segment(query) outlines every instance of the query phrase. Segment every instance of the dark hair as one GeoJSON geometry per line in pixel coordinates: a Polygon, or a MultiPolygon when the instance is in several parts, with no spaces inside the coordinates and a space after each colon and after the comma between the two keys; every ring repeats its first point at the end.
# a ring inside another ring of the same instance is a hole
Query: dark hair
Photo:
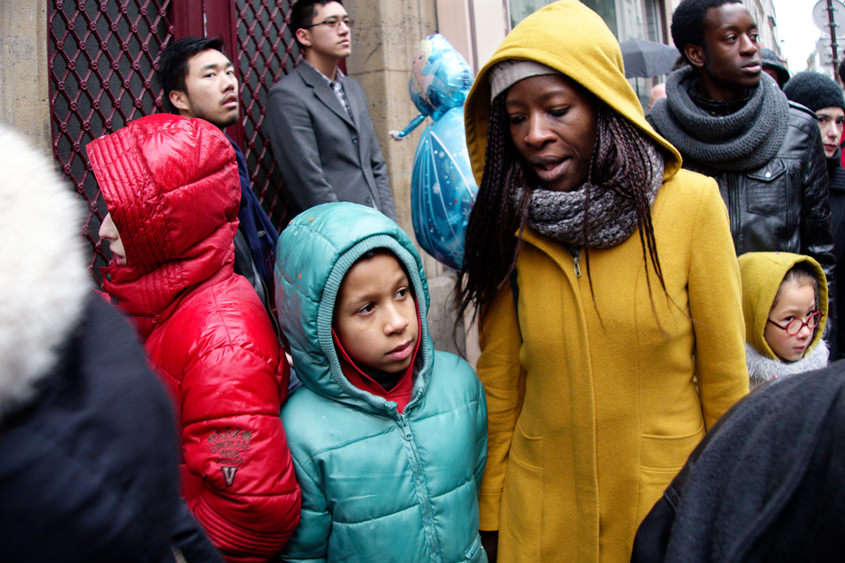
{"type": "Polygon", "coordinates": [[[720,7],[725,4],[734,3],[742,3],[741,0],[683,0],[673,12],[671,24],[671,33],[674,44],[683,57],[686,58],[684,47],[689,44],[700,46],[704,45],[705,18],[708,9],[720,7]]]}
{"type": "Polygon", "coordinates": [[[818,310],[820,301],[818,272],[810,262],[803,261],[795,264],[789,269],[782,280],[772,304],[771,303],[770,311],[776,306],[782,294],[783,287],[787,282],[794,281],[800,283],[808,283],[813,286],[815,297],[815,305],[818,310]]]}
{"type": "MultiPolygon", "coordinates": [[[[455,296],[459,319],[471,304],[476,309],[490,303],[515,268],[528,215],[534,172],[528,168],[511,139],[505,107],[506,90],[493,100],[490,112],[483,174],[476,201],[470,215],[466,233],[464,262],[456,286],[455,296]]],[[[617,191],[634,200],[646,271],[650,260],[665,293],[665,285],[658,257],[648,198],[655,172],[645,147],[647,143],[655,144],[653,140],[590,93],[582,89],[593,102],[596,111],[597,133],[588,173],[587,186],[598,185],[617,191]]],[[[591,225],[585,221],[582,240],[588,240],[591,225]]],[[[590,191],[589,186],[585,203],[585,217],[589,217],[590,191]]],[[[585,243],[584,248],[587,270],[589,276],[589,250],[585,243]]]]}
{"type": "Polygon", "coordinates": [[[845,85],[845,59],[843,59],[843,60],[839,62],[837,69],[837,74],[839,78],[840,82],[841,85],[845,85]]]}
{"type": "Polygon", "coordinates": [[[300,48],[304,47],[299,41],[296,35],[297,30],[303,28],[312,24],[316,11],[315,5],[325,6],[326,4],[334,2],[343,5],[342,0],[298,0],[293,6],[291,12],[290,25],[293,36],[300,48]]]}
{"type": "Polygon", "coordinates": [[[157,77],[163,93],[162,102],[164,110],[169,113],[178,114],[178,110],[173,106],[169,98],[170,91],[186,92],[186,84],[185,79],[189,69],[188,60],[199,53],[209,50],[215,50],[223,52],[223,42],[221,38],[207,38],[192,36],[188,36],[169,44],[161,53],[158,60],[157,77]]]}

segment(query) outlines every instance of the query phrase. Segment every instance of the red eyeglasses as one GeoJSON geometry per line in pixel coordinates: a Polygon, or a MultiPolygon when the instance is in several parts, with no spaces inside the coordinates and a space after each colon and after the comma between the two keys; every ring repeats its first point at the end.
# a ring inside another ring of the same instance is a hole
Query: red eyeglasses
{"type": "Polygon", "coordinates": [[[767,322],[785,331],[788,336],[795,336],[805,325],[811,329],[815,329],[818,325],[822,315],[820,311],[815,311],[809,315],[805,322],[796,317],[783,326],[767,318],[767,322]]]}

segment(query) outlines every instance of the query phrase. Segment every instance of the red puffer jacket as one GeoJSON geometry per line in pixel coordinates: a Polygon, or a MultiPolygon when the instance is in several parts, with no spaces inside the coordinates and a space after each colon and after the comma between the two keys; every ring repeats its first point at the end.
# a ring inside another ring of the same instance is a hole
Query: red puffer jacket
{"type": "Polygon", "coordinates": [[[120,267],[113,262],[102,270],[105,289],[135,322],[150,358],[172,395],[180,421],[184,496],[191,510],[229,562],[265,561],[279,552],[298,523],[301,498],[279,414],[290,372],[264,308],[248,281],[233,273],[234,245],[240,189],[234,151],[220,130],[205,121],[159,113],[136,121],[118,132],[91,142],[87,148],[90,162],[124,246],[127,265],[120,267]]]}

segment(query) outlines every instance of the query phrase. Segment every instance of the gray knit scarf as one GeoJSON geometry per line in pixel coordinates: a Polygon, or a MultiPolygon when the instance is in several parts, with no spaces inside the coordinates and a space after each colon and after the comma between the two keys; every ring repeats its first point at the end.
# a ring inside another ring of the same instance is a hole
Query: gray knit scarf
{"type": "Polygon", "coordinates": [[[689,90],[695,87],[696,72],[691,66],[670,73],[666,83],[667,97],[655,103],[649,116],[658,131],[677,148],[694,169],[699,165],[705,169],[732,172],[743,172],[757,169],[776,155],[785,137],[788,125],[789,102],[772,78],[762,72],[759,88],[755,88],[748,102],[739,110],[728,115],[714,116],[696,105],[690,97],[689,90]]]}
{"type": "MultiPolygon", "coordinates": [[[[627,240],[638,228],[638,220],[633,199],[624,195],[613,189],[586,182],[577,188],[569,191],[555,191],[537,187],[531,192],[527,225],[546,237],[571,246],[584,246],[584,226],[585,204],[588,188],[590,192],[589,231],[586,246],[590,248],[611,248],[627,240]]],[[[653,204],[654,199],[663,181],[664,158],[653,142],[645,142],[644,146],[651,164],[653,183],[648,195],[649,205],[653,204]]]]}

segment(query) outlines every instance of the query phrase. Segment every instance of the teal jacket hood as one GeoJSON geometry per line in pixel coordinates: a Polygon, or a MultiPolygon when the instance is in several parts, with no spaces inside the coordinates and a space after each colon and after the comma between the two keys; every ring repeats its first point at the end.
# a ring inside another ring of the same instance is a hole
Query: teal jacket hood
{"type": "Polygon", "coordinates": [[[393,221],[373,208],[347,202],[335,202],[315,206],[297,215],[282,232],[279,240],[274,271],[277,312],[282,332],[292,356],[297,375],[306,387],[319,395],[372,412],[384,412],[387,401],[353,386],[343,374],[331,332],[334,310],[341,283],[349,268],[365,253],[374,249],[388,249],[404,265],[412,285],[420,317],[420,344],[416,362],[414,389],[409,407],[413,406],[427,384],[432,361],[433,347],[427,326],[427,314],[429,306],[427,282],[420,257],[407,234],[393,221]]]}

